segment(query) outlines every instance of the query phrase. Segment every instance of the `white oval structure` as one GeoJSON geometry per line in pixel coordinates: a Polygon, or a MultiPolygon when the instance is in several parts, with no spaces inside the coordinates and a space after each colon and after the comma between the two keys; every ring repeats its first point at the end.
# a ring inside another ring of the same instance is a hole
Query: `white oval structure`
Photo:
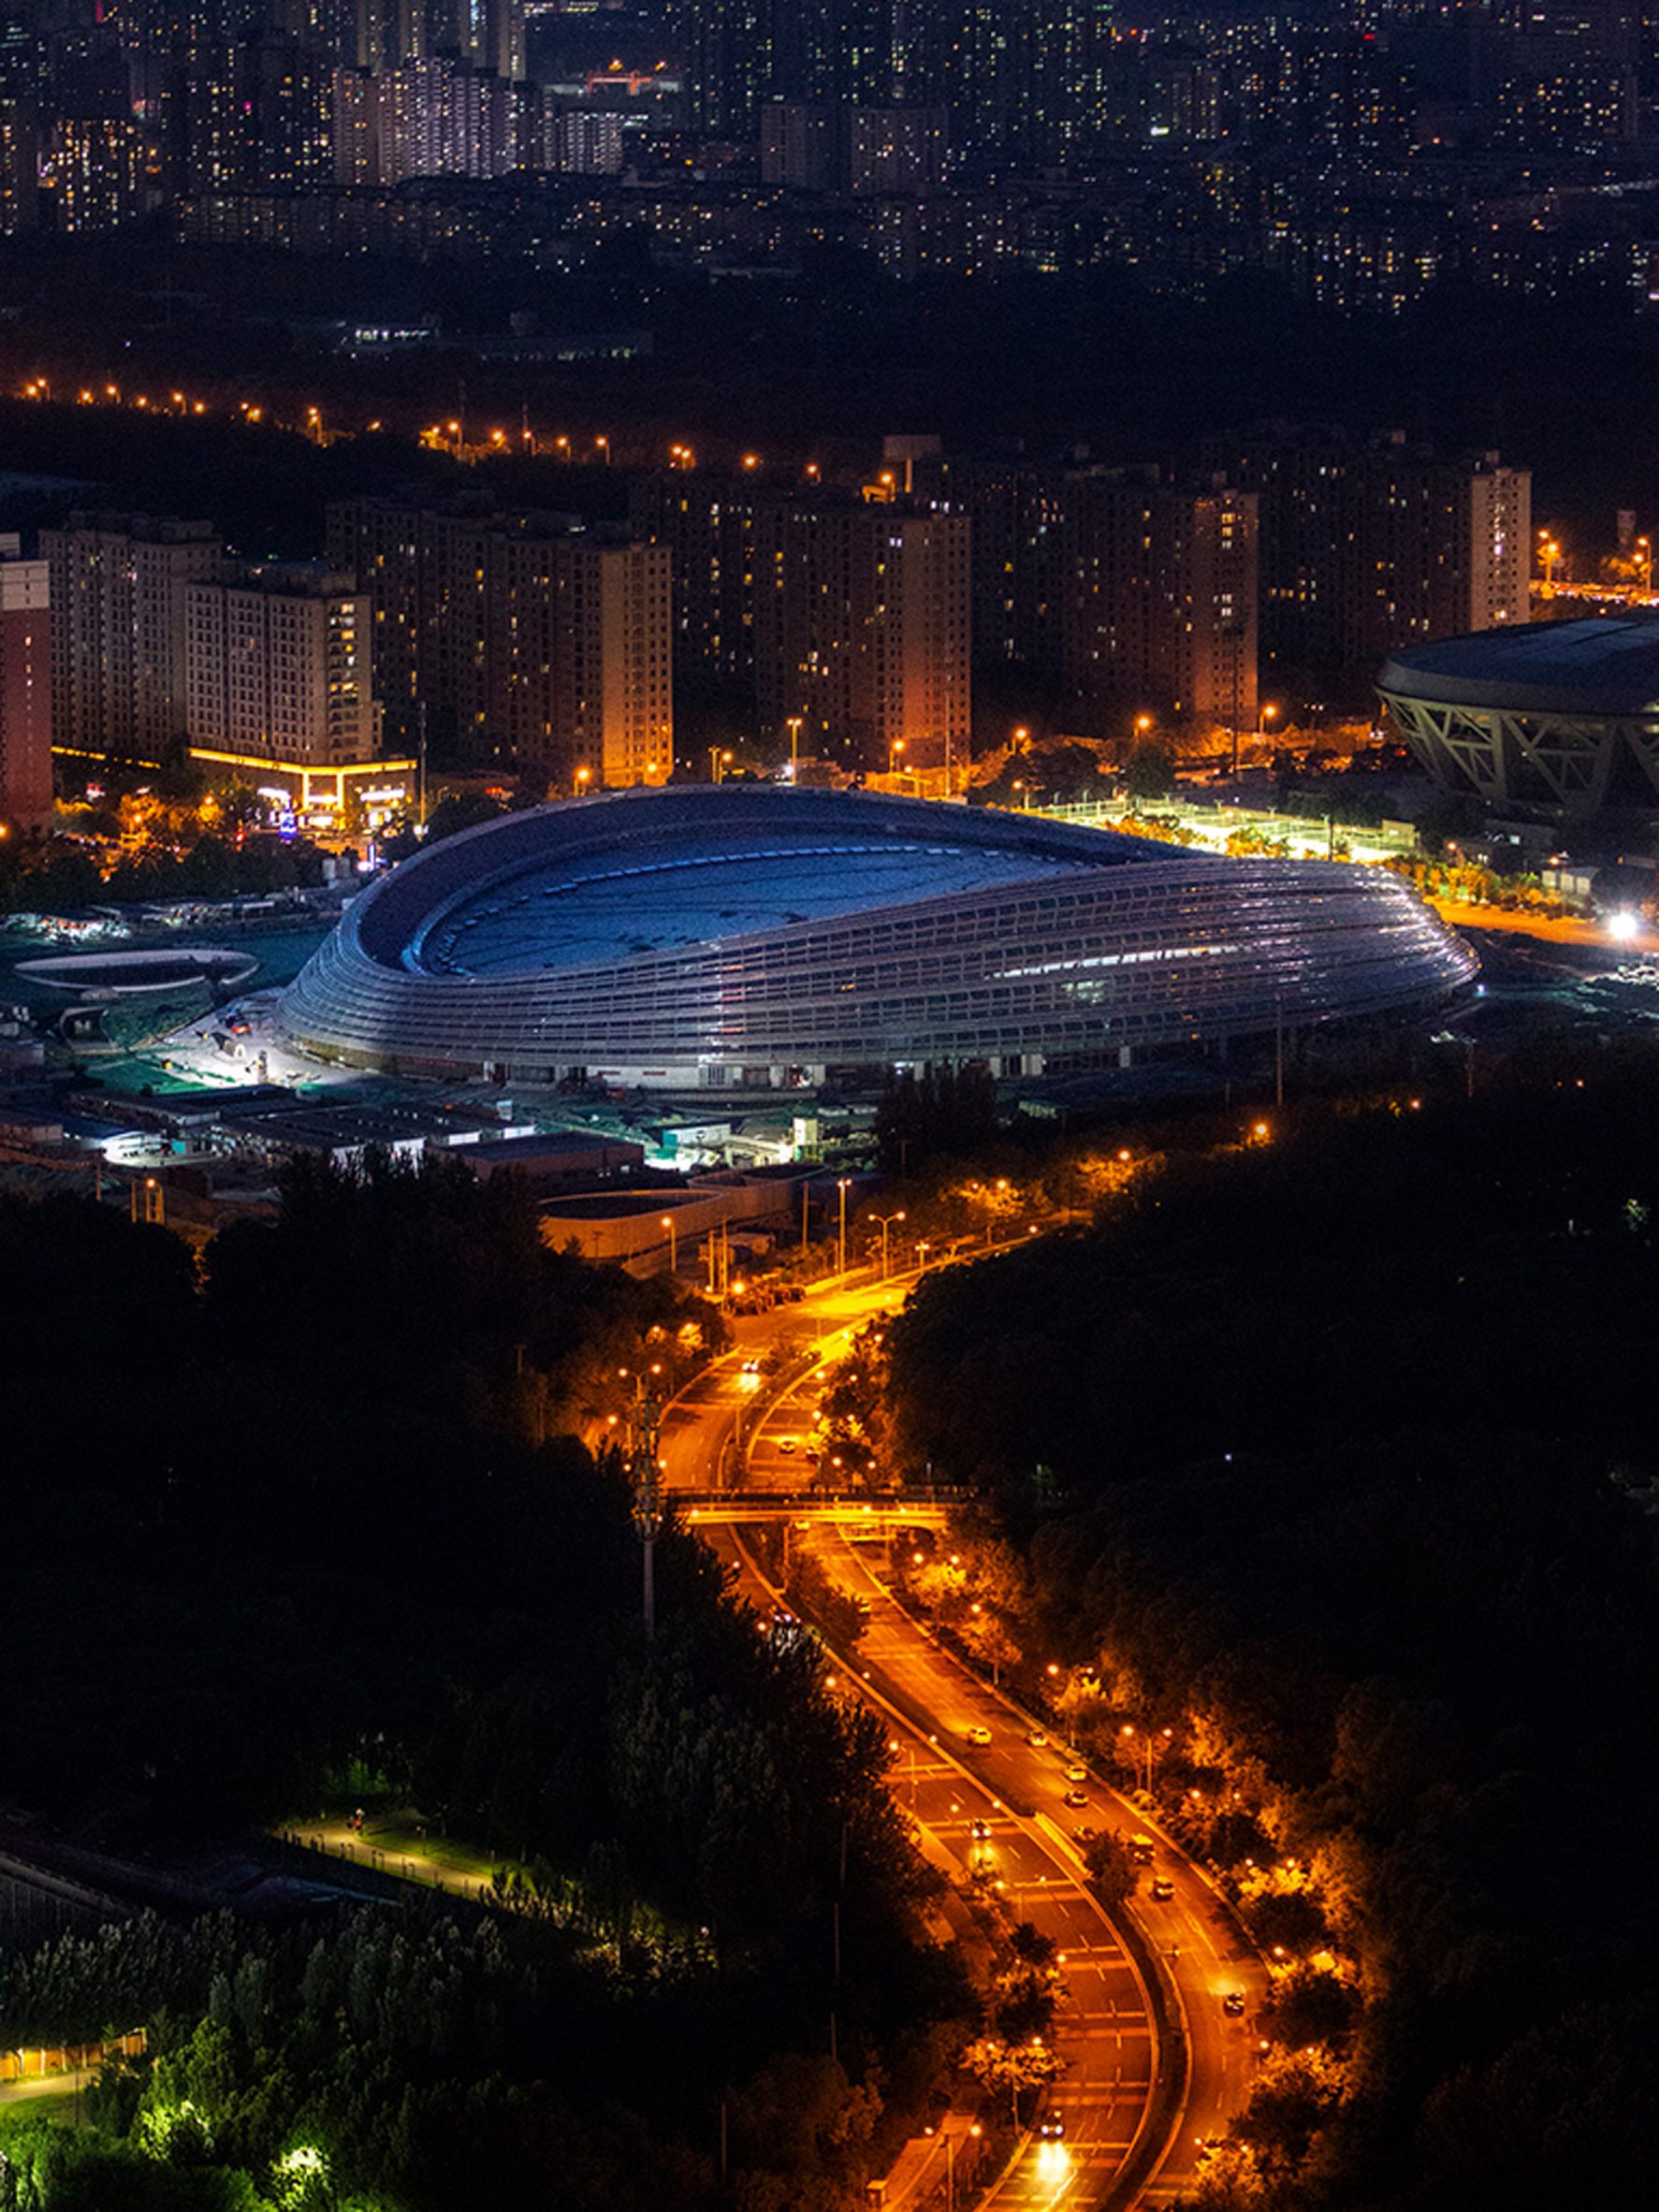
{"type": "Polygon", "coordinates": [[[371,886],[284,995],[282,1026],[301,1049],[342,1063],[391,1071],[542,1083],[579,1078],[668,1088],[811,1085],[919,1063],[984,1063],[999,1073],[1123,1059],[1139,1047],[1209,1041],[1432,1003],[1471,979],[1475,959],[1399,879],[1381,869],[1324,863],[1222,858],[1019,814],[848,793],[731,783],[604,794],[519,813],[444,840],[371,886]]]}

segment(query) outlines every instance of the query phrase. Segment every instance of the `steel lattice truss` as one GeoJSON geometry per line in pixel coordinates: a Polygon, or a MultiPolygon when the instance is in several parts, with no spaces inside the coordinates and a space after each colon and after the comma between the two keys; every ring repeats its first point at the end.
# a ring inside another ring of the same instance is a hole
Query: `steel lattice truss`
{"type": "Polygon", "coordinates": [[[1631,758],[1652,796],[1659,801],[1659,718],[1618,718],[1540,711],[1533,713],[1430,702],[1382,690],[1380,695],[1403,737],[1439,782],[1497,805],[1548,805],[1576,815],[1593,814],[1609,803],[1622,759],[1631,758]]]}

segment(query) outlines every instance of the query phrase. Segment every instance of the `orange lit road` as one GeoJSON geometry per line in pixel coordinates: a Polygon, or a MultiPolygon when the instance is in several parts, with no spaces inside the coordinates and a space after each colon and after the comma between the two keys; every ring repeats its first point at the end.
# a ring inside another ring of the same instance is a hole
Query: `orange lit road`
{"type": "MultiPolygon", "coordinates": [[[[989,1882],[1014,1921],[1027,1920],[1053,1941],[1060,1965],[1062,1992],[1050,2039],[1066,2070],[1043,2104],[1043,2117],[1065,2122],[1060,2142],[1027,2142],[982,2201],[1011,2212],[1033,2212],[1039,2206],[1099,2204],[1120,2169],[1145,2113],[1152,2080],[1153,2043],[1146,2004],[1138,1977],[1103,1913],[1083,1885],[1081,1866],[1060,1828],[1039,1815],[1030,1780],[1041,1775],[1042,1802],[1058,1802],[1066,1786],[1059,1750],[1034,1751],[1013,1735],[1000,1705],[931,1647],[843,1544],[822,1554],[841,1581],[869,1600],[870,1615],[855,1664],[876,1679],[856,1684],[880,1710],[895,1750],[889,1783],[900,1806],[914,1818],[934,1863],[947,1863],[959,1882],[977,1871],[989,1882]],[[994,1733],[990,1748],[969,1746],[963,1732],[982,1717],[994,1733]]],[[[769,1603],[772,1596],[745,1553],[727,1537],[719,1548],[743,1564],[752,1594],[769,1603]]]]}
{"type": "MultiPolygon", "coordinates": [[[[1156,2178],[1132,2200],[1146,2205],[1166,2203],[1192,2182],[1202,2141],[1220,2134],[1247,2094],[1251,2037],[1246,2020],[1229,2018],[1221,2002],[1229,1990],[1241,1989],[1253,2003],[1266,1988],[1266,1976],[1207,1882],[1139,1809],[1092,1776],[1079,1786],[1068,1783],[1065,1746],[1026,1742],[1027,1719],[940,1647],[894,1601],[876,1572],[879,1555],[850,1544],[839,1531],[823,1535],[824,1555],[840,1581],[870,1604],[869,1625],[859,1648],[860,1661],[878,1668],[915,1704],[942,1721],[941,1740],[976,1724],[991,1728],[992,1746],[978,1751],[962,1743],[960,1754],[1021,1816],[1020,1830],[1039,1857],[1038,1890],[1057,1878],[1076,1885],[1084,1871],[1072,1831],[1094,1826],[1154,1834],[1155,1863],[1131,1908],[1148,1944],[1162,1958],[1178,1994],[1190,2066],[1186,2098],[1173,2143],[1156,2178]],[[1153,1901],[1148,1893],[1153,1876],[1169,1881],[1174,1893],[1168,1901],[1153,1901]],[[1087,1805],[1069,1807],[1064,1798],[1072,1786],[1082,1787],[1087,1805]]],[[[1053,2095],[1074,2152],[1090,2141],[1096,2153],[1078,2172],[1091,2181],[1075,2201],[1093,2202],[1128,2148],[1122,2098],[1133,2080],[1128,2062],[1137,2053],[1119,1991],[1105,1974],[1094,1985],[1092,1951],[1085,1962],[1083,1992],[1060,2016],[1118,2038],[1121,2066],[1107,2069],[1110,2109],[1101,2110],[1099,2054],[1090,2047],[1053,2095]]],[[[1022,1860],[1021,1913],[1027,1913],[1033,1892],[1022,1860]]],[[[1075,1939],[1039,1923],[1070,1953],[1075,1939]]],[[[1147,2051],[1144,2009],[1140,2012],[1141,2056],[1147,2051]]],[[[1138,2075],[1142,2103],[1150,2081],[1143,2063],[1138,2075]]]]}
{"type": "MultiPolygon", "coordinates": [[[[735,1350],[701,1373],[664,1410],[660,1435],[665,1485],[671,1491],[725,1490],[737,1487],[744,1451],[777,1385],[757,1371],[761,1355],[775,1346],[793,1360],[827,1360],[845,1356],[851,1334],[875,1316],[896,1309],[913,1275],[885,1282],[854,1278],[850,1288],[835,1284],[811,1291],[803,1302],[763,1316],[739,1317],[734,1324],[735,1350]]],[[[802,1459],[792,1468],[784,1455],[777,1456],[793,1478],[771,1487],[804,1487],[810,1477],[810,1465],[802,1459]]]]}
{"type": "MultiPolygon", "coordinates": [[[[1142,1812],[1090,1776],[1084,1808],[1068,1807],[1063,1749],[1026,1741],[1031,1722],[941,1648],[894,1599],[878,1574],[885,1550],[851,1542],[846,1527],[819,1527],[796,1539],[814,1542],[833,1575],[870,1607],[855,1666],[876,1679],[863,1687],[881,1707],[896,1747],[890,1786],[935,1844],[966,1871],[988,1850],[1014,1917],[1030,1919],[1065,1955],[1065,1994],[1055,2018],[1055,2045],[1068,2064],[1047,2107],[1066,2122],[1061,2144],[1028,2143],[988,2201],[1002,2206],[1164,2205],[1192,2186],[1204,2140],[1220,2135],[1246,2098],[1253,2040],[1247,2020],[1226,2016],[1221,2000],[1236,1988],[1255,2010],[1267,1978],[1207,1881],[1142,1812]],[[1134,1918],[1173,1985],[1174,2037],[1184,2039],[1188,2061],[1186,2093],[1151,2157],[1135,2164],[1151,2176],[1134,2188],[1113,2188],[1147,2114],[1157,2057],[1145,1993],[1120,1942],[1084,1887],[1073,1830],[1093,1825],[1154,1835],[1157,1875],[1172,1886],[1169,1900],[1135,1899],[1134,1918]],[[970,1746],[964,1732],[974,1724],[991,1730],[990,1746],[970,1746]],[[990,1826],[984,1842],[972,1837],[975,1820],[990,1826]]],[[[728,1492],[747,1480],[754,1495],[803,1491],[814,1462],[808,1447],[823,1363],[843,1355],[851,1331],[901,1300],[907,1282],[844,1289],[738,1325],[739,1346],[673,1403],[662,1424],[662,1450],[670,1489],[728,1492]],[[782,1389],[751,1367],[771,1342],[812,1364],[782,1389]]],[[[722,1529],[709,1539],[755,1573],[741,1547],[722,1529]]]]}

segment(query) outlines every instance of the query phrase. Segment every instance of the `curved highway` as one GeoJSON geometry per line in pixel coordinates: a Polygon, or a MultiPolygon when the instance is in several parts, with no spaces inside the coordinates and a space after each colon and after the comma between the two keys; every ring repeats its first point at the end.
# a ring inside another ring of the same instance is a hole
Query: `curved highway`
{"type": "MultiPolygon", "coordinates": [[[[1028,1919],[1055,1941],[1064,1980],[1052,2039],[1066,2066],[1043,2110],[1065,2126],[1060,2142],[1030,2140],[986,2200],[999,2206],[1164,2205],[1192,2186],[1207,2139],[1220,2135],[1244,2101],[1257,2042],[1249,2017],[1266,1988],[1266,1974],[1214,1887],[1145,1812],[1090,1772],[1074,1781],[1066,1746],[947,1651],[896,1601],[883,1577],[885,1550],[804,1521],[791,1540],[812,1544],[833,1578],[869,1608],[850,1674],[886,1717],[895,1751],[890,1784],[936,1862],[994,1884],[1015,1919],[1028,1919]],[[1154,1863],[1129,1910],[1138,1942],[1123,1943],[1086,1888],[1074,1831],[1102,1825],[1152,1836],[1154,1863]],[[1161,2051],[1144,1979],[1150,1972],[1163,1985],[1165,2036],[1161,2051]],[[1153,2109],[1154,2078],[1174,2074],[1181,2093],[1153,2109]],[[1235,1991],[1246,2001],[1243,2017],[1228,2013],[1222,2001],[1235,1991]],[[1134,2147],[1133,2178],[1122,2173],[1134,2147]]],[[[807,1448],[824,1365],[844,1354],[851,1331],[902,1302],[910,1277],[834,1289],[736,1325],[737,1348],[701,1375],[664,1412],[661,1449],[669,1490],[806,1493],[812,1470],[807,1448]],[[772,1346],[788,1355],[774,1379],[759,1364],[772,1346]]],[[[757,1598],[774,1594],[741,1545],[727,1536],[720,1549],[737,1561],[757,1598]]]]}

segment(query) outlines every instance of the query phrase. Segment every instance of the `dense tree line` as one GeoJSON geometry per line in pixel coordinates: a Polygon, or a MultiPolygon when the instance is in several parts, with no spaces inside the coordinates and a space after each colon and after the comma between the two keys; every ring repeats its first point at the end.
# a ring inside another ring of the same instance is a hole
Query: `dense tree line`
{"type": "Polygon", "coordinates": [[[1153,1785],[1182,1834],[1219,1867],[1264,1950],[1278,1959],[1263,2070],[1248,2110],[1201,2192],[1211,2205],[1414,2207],[1612,2201],[1644,2165],[1658,2096],[1651,1972],[1659,1925],[1646,1858],[1659,1800],[1641,1744],[1659,1682],[1649,1346],[1659,1319],[1652,1063],[1586,1055],[1571,1072],[1460,1105],[1282,1124],[1271,1142],[1173,1161],[1119,1191],[1094,1230],[929,1280],[887,1340],[895,1449],[987,1484],[1023,1556],[1024,1586],[1011,1601],[1026,1648],[1072,1660],[1070,1721],[1108,1757],[1127,1724],[1167,1747],[1153,1785]]]}
{"type": "Polygon", "coordinates": [[[354,1987],[397,1989],[407,1960],[431,1966],[395,2030],[431,2043],[418,2065],[296,1968],[282,1940],[223,1928],[196,1939],[139,1930],[0,1968],[0,2036],[58,2041],[146,2019],[155,2058],[127,2102],[99,2108],[109,2172],[79,2178],[72,2153],[42,2137],[39,2207],[239,2203],[302,2203],[271,2162],[298,2144],[321,2143],[348,2202],[417,2212],[491,2205],[713,2204],[721,2102],[736,2202],[839,2205],[858,2190],[871,2143],[935,2077],[961,1988],[917,1932],[924,1880],[883,1787],[884,1734],[825,1691],[813,1644],[767,1635],[725,1595],[710,1553],[670,1525],[658,1547],[658,1639],[643,1640],[638,1549],[617,1455],[591,1456],[573,1430],[604,1427],[647,1366],[668,1390],[722,1340],[720,1317],[692,1296],[549,1249],[516,1178],[480,1183],[453,1160],[410,1171],[372,1158],[360,1177],[300,1166],[286,1178],[280,1223],[225,1230],[202,1255],[81,1201],[0,1201],[0,1273],[12,1296],[0,1362],[12,1448],[0,1461],[9,1595],[0,1619],[0,1768],[8,1802],[120,1847],[203,1840],[316,1811],[350,1774],[531,1872],[502,1895],[487,1935],[410,1927],[372,1906],[319,1936],[321,1959],[392,1943],[388,1961],[340,1969],[354,1987]],[[158,2100],[215,2115],[213,2147],[157,2131],[158,2100]],[[193,2162],[223,2194],[159,2196],[158,2165],[182,2191],[193,2162]],[[781,2107],[795,2117],[779,2132],[752,2117],[781,2107]]]}
{"type": "Polygon", "coordinates": [[[238,842],[209,833],[178,854],[157,847],[121,858],[106,876],[95,851],[82,842],[62,837],[9,840],[0,845],[0,911],[71,912],[93,904],[228,898],[310,887],[322,883],[322,852],[308,840],[259,836],[238,842]]]}

